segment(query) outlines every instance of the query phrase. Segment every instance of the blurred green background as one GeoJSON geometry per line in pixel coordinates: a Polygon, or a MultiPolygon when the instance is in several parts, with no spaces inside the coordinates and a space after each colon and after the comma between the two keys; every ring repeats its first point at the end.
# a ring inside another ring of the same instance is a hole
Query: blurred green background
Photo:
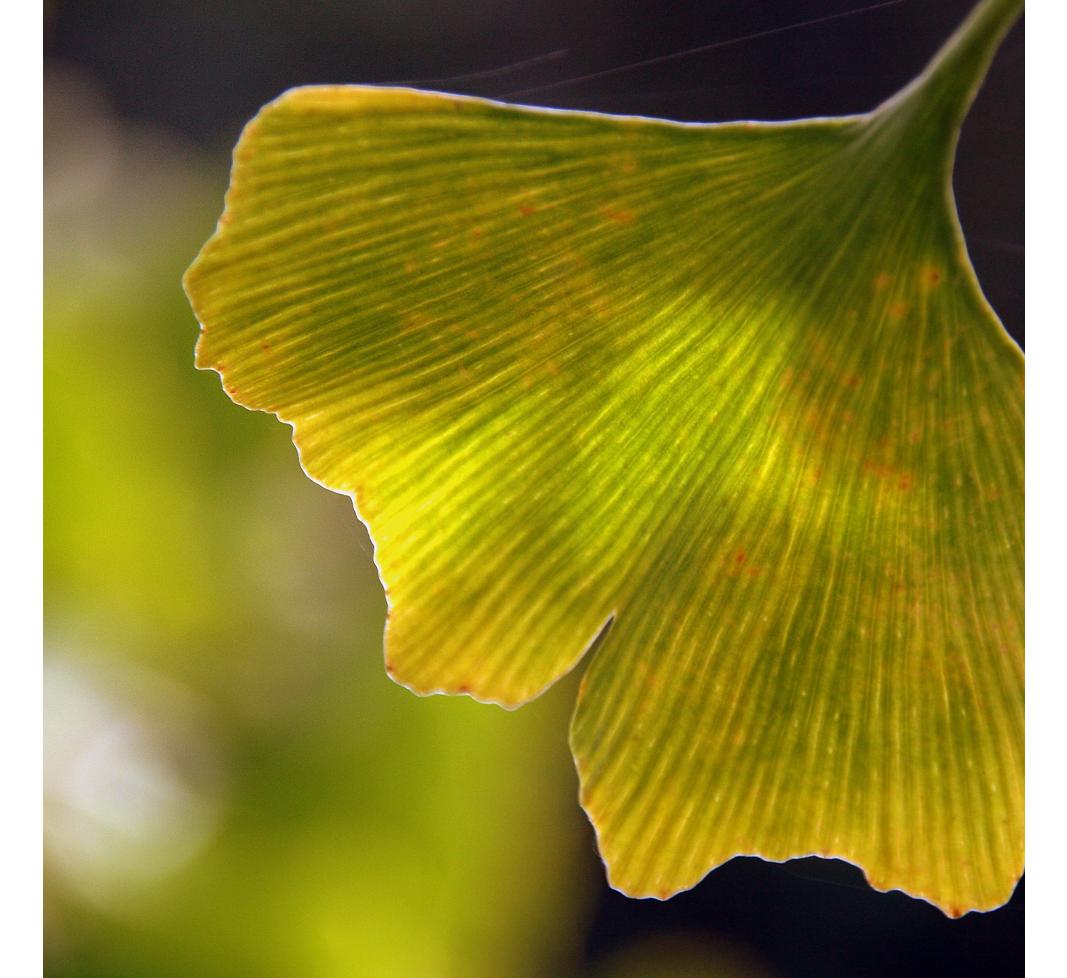
{"type": "MultiPolygon", "coordinates": [[[[457,79],[437,87],[491,96],[849,9],[855,2],[630,4],[611,0],[319,3],[108,0],[92,4],[55,0],[46,6],[45,165],[46,973],[53,978],[538,978],[660,978],[1008,974],[1021,967],[1022,892],[1003,911],[952,922],[921,901],[870,892],[857,869],[814,859],[783,866],[737,859],[668,903],[627,900],[606,887],[589,825],[581,811],[566,736],[577,676],[515,714],[460,698],[419,699],[389,681],[382,666],[384,604],[368,538],[348,502],[305,479],[284,425],[232,406],[215,377],[192,369],[196,325],[180,288],[180,276],[216,223],[238,126],[287,84],[447,77],[553,54],[524,68],[457,79]]],[[[905,5],[631,74],[545,93],[540,103],[701,119],[785,117],[866,109],[912,75],[970,5],[969,0],[905,5]]],[[[957,177],[963,221],[989,297],[1021,338],[1020,118],[1022,38],[1014,33],[964,134],[957,177]]]]}

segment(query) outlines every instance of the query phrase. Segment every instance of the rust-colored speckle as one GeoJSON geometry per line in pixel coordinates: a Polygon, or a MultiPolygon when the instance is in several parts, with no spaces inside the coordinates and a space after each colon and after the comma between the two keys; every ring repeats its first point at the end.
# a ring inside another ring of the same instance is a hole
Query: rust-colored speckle
{"type": "Polygon", "coordinates": [[[848,387],[854,389],[859,386],[861,379],[858,374],[850,374],[844,378],[844,384],[848,387]]]}
{"type": "Polygon", "coordinates": [[[484,231],[481,227],[476,227],[471,229],[471,236],[476,239],[484,237],[484,231]]]}
{"type": "Polygon", "coordinates": [[[471,691],[471,687],[467,684],[461,684],[456,687],[455,692],[458,694],[469,694],[471,691]]]}
{"type": "Polygon", "coordinates": [[[892,276],[883,271],[877,274],[872,281],[873,288],[877,291],[881,291],[888,287],[893,281],[892,276]]]}
{"type": "Polygon", "coordinates": [[[904,473],[899,479],[898,486],[901,491],[907,491],[911,489],[913,484],[913,480],[910,474],[904,473]]]}
{"type": "Polygon", "coordinates": [[[621,209],[617,210],[609,207],[605,207],[601,209],[601,214],[609,220],[621,224],[628,224],[634,221],[635,216],[633,211],[626,209],[621,209]]]}
{"type": "Polygon", "coordinates": [[[263,341],[261,344],[261,349],[265,352],[270,351],[272,347],[269,342],[263,341]]]}
{"type": "Polygon", "coordinates": [[[890,304],[888,311],[890,317],[895,320],[900,320],[909,312],[910,308],[908,303],[902,301],[898,301],[890,304]]]}
{"type": "Polygon", "coordinates": [[[520,203],[518,207],[520,214],[524,217],[532,216],[536,212],[536,207],[528,203],[520,203]]]}
{"type": "Polygon", "coordinates": [[[746,559],[746,554],[744,550],[740,550],[737,554],[735,558],[735,562],[740,565],[744,563],[746,559]]]}
{"type": "Polygon", "coordinates": [[[553,360],[551,360],[545,363],[545,368],[548,373],[553,376],[557,376],[560,372],[560,368],[557,362],[553,360]]]}
{"type": "Polygon", "coordinates": [[[943,275],[940,269],[931,265],[927,265],[922,268],[920,272],[920,280],[922,284],[928,287],[934,287],[940,284],[943,278],[943,275]]]}
{"type": "Polygon", "coordinates": [[[658,895],[661,900],[667,900],[671,895],[672,891],[666,887],[658,889],[658,895]]]}

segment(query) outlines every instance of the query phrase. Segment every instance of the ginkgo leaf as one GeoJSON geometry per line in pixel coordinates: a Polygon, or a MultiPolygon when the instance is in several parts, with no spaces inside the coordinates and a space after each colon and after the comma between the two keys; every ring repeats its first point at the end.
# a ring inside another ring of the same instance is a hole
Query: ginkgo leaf
{"type": "Polygon", "coordinates": [[[915,83],[868,115],[787,123],[698,125],[527,108],[406,89],[339,87],[293,89],[262,110],[239,141],[224,216],[185,280],[202,329],[197,364],[219,371],[233,400],[288,421],[308,475],[353,497],[373,536],[390,607],[386,633],[387,670],[415,692],[463,693],[511,707],[531,699],[574,666],[599,635],[571,729],[583,799],[614,885],[628,894],[667,897],[742,852],[779,860],[812,852],[858,863],[876,888],[901,888],[955,915],[1006,901],[1022,870],[1022,358],[982,296],[966,254],[951,195],[951,163],[960,122],[997,44],[1020,10],[1019,0],[986,0],[915,83]]]}

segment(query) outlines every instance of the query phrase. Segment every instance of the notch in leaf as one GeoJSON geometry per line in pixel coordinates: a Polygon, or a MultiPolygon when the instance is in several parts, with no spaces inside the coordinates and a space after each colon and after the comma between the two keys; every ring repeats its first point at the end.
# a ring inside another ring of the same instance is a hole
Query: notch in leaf
{"type": "Polygon", "coordinates": [[[611,620],[582,684],[571,733],[582,794],[613,884],[630,895],[669,897],[735,854],[839,856],[861,866],[877,889],[901,888],[955,915],[1006,901],[1023,867],[1022,358],[982,296],[966,254],[951,194],[951,164],[959,125],[996,47],[1022,6],[1017,0],[985,0],[913,85],[867,115],[771,124],[696,125],[526,108],[415,90],[351,87],[293,89],[263,109],[240,137],[224,216],[185,279],[202,330],[196,362],[220,373],[233,400],[291,423],[303,466],[314,480],[352,496],[372,533],[390,608],[385,640],[388,672],[416,692],[462,693],[511,707],[528,701],[568,671],[611,620]]]}

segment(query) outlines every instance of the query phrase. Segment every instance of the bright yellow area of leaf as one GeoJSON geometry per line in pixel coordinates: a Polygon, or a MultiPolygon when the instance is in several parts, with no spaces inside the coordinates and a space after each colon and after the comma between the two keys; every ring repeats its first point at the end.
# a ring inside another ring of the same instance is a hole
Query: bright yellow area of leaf
{"type": "Polygon", "coordinates": [[[390,604],[386,641],[388,670],[416,692],[459,692],[511,706],[532,698],[572,667],[609,620],[580,694],[572,735],[583,795],[614,885],[631,894],[667,897],[739,852],[779,859],[815,852],[859,863],[877,888],[902,888],[955,914],[1004,902],[1022,868],[1022,360],[981,295],[965,254],[947,183],[955,131],[1016,2],[987,1],[918,83],[871,115],[783,124],[693,125],[531,109],[409,90],[351,87],[295,89],[264,109],[243,134],[221,225],[188,274],[187,287],[203,329],[197,362],[221,373],[231,398],[289,421],[307,473],[328,487],[352,494],[373,534],[390,604]]]}

